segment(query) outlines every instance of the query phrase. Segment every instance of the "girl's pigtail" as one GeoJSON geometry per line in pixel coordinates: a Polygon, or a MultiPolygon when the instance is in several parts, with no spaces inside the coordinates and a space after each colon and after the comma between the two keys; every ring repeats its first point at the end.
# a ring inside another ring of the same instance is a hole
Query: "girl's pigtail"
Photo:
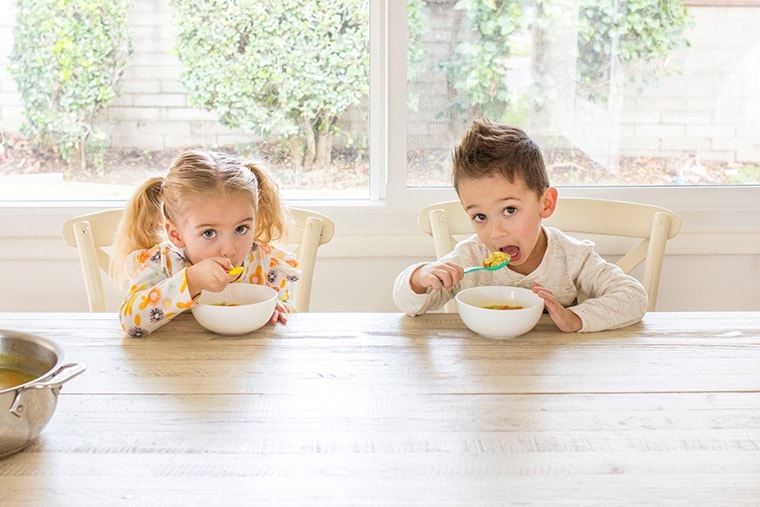
{"type": "Polygon", "coordinates": [[[279,190],[279,186],[267,171],[252,163],[245,165],[253,172],[257,179],[259,196],[257,209],[255,239],[263,243],[267,243],[279,241],[286,242],[290,218],[282,200],[279,190]]]}
{"type": "Polygon", "coordinates": [[[162,187],[164,179],[160,177],[154,177],[147,180],[135,193],[128,202],[117,230],[116,238],[114,242],[113,257],[111,267],[111,274],[120,286],[126,285],[127,276],[124,270],[124,265],[129,254],[137,250],[150,248],[165,240],[165,235],[162,187]]]}

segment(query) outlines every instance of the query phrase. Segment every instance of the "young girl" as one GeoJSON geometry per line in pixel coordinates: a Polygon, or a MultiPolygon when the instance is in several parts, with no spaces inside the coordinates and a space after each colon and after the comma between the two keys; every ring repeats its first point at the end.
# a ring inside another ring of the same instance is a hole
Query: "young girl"
{"type": "Polygon", "coordinates": [[[557,190],[550,186],[540,148],[521,129],[485,120],[475,122],[453,154],[453,183],[463,207],[470,217],[476,234],[458,243],[452,252],[436,262],[413,264],[399,274],[394,283],[394,301],[401,310],[413,316],[440,308],[453,297],[458,290],[479,285],[503,285],[530,288],[543,299],[546,311],[559,329],[566,332],[583,332],[617,328],[639,322],[646,311],[648,300],[644,287],[634,278],[600,256],[590,241],[579,241],[554,228],[542,226],[542,220],[552,215],[557,203],[557,190]],[[506,268],[491,272],[483,271],[465,276],[462,266],[478,265],[496,250],[507,254],[512,258],[506,268]]]}
{"type": "Polygon", "coordinates": [[[121,327],[131,337],[142,337],[164,325],[177,315],[193,306],[195,298],[204,290],[218,292],[231,283],[247,283],[267,285],[278,291],[280,297],[270,323],[286,322],[285,313],[295,311],[289,300],[290,287],[299,279],[298,261],[289,253],[267,244],[283,237],[287,230],[288,215],[283,206],[277,185],[265,171],[253,164],[244,164],[232,157],[221,153],[189,150],[176,158],[165,177],[149,178],[128,202],[114,245],[113,277],[123,285],[129,284],[129,291],[120,309],[121,327]],[[242,274],[229,270],[242,266],[242,274]]]}

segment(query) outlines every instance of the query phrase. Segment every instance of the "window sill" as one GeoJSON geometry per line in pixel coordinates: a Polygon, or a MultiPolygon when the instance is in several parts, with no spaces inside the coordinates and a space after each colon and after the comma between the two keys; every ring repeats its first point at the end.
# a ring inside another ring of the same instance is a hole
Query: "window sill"
{"type": "MultiPolygon", "coordinates": [[[[745,253],[760,253],[760,186],[742,187],[656,188],[560,188],[560,195],[596,197],[646,202],[666,207],[679,214],[682,220],[682,232],[674,242],[683,241],[681,237],[691,236],[695,242],[690,246],[700,251],[697,237],[710,243],[701,246],[701,250],[722,249],[715,239],[706,239],[712,235],[723,241],[731,234],[738,238],[730,248],[734,251],[738,249],[745,253]]],[[[421,189],[407,191],[401,200],[393,204],[366,200],[346,201],[287,201],[291,205],[313,209],[331,217],[336,222],[336,237],[333,243],[325,246],[330,251],[346,237],[372,238],[372,243],[384,242],[389,246],[399,237],[421,236],[417,226],[417,213],[426,203],[456,198],[451,189],[421,189]]],[[[72,216],[123,205],[122,201],[69,202],[61,201],[0,202],[0,239],[39,238],[59,238],[63,222],[72,216]]]]}

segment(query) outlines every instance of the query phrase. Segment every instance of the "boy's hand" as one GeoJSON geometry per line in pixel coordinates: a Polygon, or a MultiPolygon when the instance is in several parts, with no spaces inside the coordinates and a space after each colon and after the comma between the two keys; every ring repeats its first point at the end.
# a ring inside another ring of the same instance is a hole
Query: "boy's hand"
{"type": "Polygon", "coordinates": [[[532,288],[533,292],[544,300],[545,307],[551,319],[560,330],[564,332],[575,332],[582,328],[582,320],[573,312],[563,307],[557,300],[553,293],[534,281],[532,288]]]}
{"type": "Polygon", "coordinates": [[[463,267],[451,262],[433,262],[424,264],[414,271],[411,277],[410,283],[413,291],[418,294],[424,294],[428,288],[435,290],[444,289],[449,290],[461,281],[464,276],[464,271],[463,267]]]}

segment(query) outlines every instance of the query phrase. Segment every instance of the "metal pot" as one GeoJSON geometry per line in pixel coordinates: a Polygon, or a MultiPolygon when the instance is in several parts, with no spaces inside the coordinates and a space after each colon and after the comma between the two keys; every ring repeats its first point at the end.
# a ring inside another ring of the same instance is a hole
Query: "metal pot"
{"type": "Polygon", "coordinates": [[[86,369],[85,365],[74,363],[63,364],[63,349],[53,341],[35,335],[14,331],[0,329],[0,368],[19,370],[30,374],[33,379],[19,385],[0,389],[0,458],[16,453],[32,443],[40,434],[54,413],[62,384],[80,374],[86,369]]]}

